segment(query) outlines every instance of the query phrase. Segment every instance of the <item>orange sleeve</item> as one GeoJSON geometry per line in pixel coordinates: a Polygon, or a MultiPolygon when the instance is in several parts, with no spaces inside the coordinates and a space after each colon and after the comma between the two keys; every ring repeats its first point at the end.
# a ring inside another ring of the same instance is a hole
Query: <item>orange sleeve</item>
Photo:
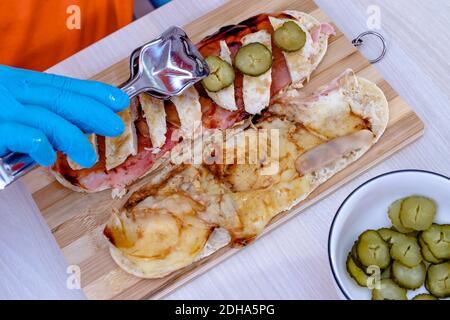
{"type": "Polygon", "coordinates": [[[0,64],[42,71],[61,61],[102,38],[131,22],[133,11],[133,0],[15,0],[13,1],[0,1],[0,33],[2,37],[2,47],[0,51],[0,64]],[[79,21],[79,29],[69,29],[68,25],[76,26],[79,21]],[[77,10],[80,14],[78,20],[77,10]]]}

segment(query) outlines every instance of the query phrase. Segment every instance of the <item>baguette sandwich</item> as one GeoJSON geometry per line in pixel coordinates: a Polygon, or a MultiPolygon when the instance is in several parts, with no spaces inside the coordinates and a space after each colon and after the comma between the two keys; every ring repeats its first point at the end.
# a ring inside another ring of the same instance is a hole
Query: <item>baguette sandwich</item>
{"type": "Polygon", "coordinates": [[[155,99],[143,94],[132,101],[130,108],[120,113],[126,125],[126,130],[120,137],[111,138],[99,136],[91,138],[97,151],[99,161],[91,168],[81,168],[65,155],[60,153],[52,171],[58,181],[68,188],[82,192],[96,192],[113,188],[113,195],[122,195],[130,185],[140,178],[154,172],[170,163],[170,151],[177,145],[190,144],[202,129],[226,129],[245,125],[252,116],[261,114],[279,95],[292,88],[301,88],[321,61],[327,50],[328,39],[334,32],[333,27],[319,22],[313,16],[297,11],[285,11],[277,14],[261,14],[246,20],[236,25],[224,27],[215,34],[205,38],[197,45],[200,52],[213,67],[219,63],[218,68],[209,78],[186,91],[181,96],[165,101],[155,99]],[[255,54],[265,59],[263,63],[254,64],[247,59],[255,54]]]}

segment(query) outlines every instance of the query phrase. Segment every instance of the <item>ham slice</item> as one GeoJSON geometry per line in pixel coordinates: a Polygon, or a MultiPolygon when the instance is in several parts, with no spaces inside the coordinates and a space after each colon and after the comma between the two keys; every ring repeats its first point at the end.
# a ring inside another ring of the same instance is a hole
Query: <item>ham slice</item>
{"type": "Polygon", "coordinates": [[[324,34],[329,36],[330,35],[336,35],[336,33],[334,27],[330,24],[326,23],[322,23],[321,26],[321,33],[325,33],[324,34]]]}
{"type": "MultiPolygon", "coordinates": [[[[123,164],[108,172],[101,170],[97,170],[79,178],[79,182],[85,189],[92,190],[102,189],[106,187],[116,188],[117,189],[124,188],[146,173],[152,168],[153,164],[167,152],[171,150],[178,142],[171,139],[173,130],[173,126],[167,131],[166,138],[166,142],[159,153],[155,154],[149,149],[144,147],[133,157],[129,157],[123,164]]],[[[145,145],[144,137],[139,135],[139,145],[145,145]]]]}
{"type": "Polygon", "coordinates": [[[315,27],[311,30],[311,35],[313,42],[313,43],[317,43],[320,37],[321,32],[327,36],[332,35],[336,35],[335,30],[333,26],[327,23],[323,23],[319,26],[315,27]]]}

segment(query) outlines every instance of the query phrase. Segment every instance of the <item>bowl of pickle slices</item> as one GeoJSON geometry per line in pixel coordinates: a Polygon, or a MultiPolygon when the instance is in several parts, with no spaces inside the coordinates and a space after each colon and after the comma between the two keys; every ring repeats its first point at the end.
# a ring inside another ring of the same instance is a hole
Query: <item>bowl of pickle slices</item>
{"type": "Polygon", "coordinates": [[[403,170],[384,174],[368,181],[360,186],[349,195],[337,211],[330,230],[328,249],[331,269],[338,288],[346,299],[397,300],[429,300],[448,299],[450,295],[450,179],[440,174],[418,170],[403,170]]]}

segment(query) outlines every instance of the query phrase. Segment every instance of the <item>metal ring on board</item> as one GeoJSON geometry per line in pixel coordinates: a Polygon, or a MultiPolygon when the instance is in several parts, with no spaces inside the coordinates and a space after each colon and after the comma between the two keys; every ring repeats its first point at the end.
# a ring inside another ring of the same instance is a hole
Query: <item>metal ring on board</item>
{"type": "Polygon", "coordinates": [[[375,59],[369,60],[370,63],[376,63],[380,61],[385,56],[387,48],[386,42],[384,38],[380,33],[373,31],[367,31],[360,34],[354,39],[353,38],[352,43],[355,47],[359,47],[363,44],[363,40],[362,38],[368,35],[373,35],[377,37],[381,40],[383,48],[381,54],[375,59]]]}

